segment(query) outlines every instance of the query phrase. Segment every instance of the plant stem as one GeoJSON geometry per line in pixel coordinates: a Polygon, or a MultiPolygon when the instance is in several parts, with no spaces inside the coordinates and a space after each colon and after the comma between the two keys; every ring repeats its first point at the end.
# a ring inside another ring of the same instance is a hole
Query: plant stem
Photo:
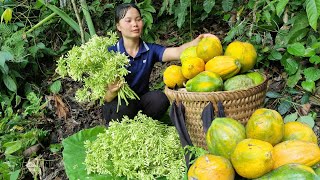
{"type": "Polygon", "coordinates": [[[81,19],[78,11],[77,6],[74,0],[71,0],[72,5],[77,19],[80,29],[80,34],[82,42],[83,45],[85,42],[83,27],[81,19]]]}
{"type": "Polygon", "coordinates": [[[88,6],[87,5],[86,0],[80,0],[80,2],[84,16],[86,20],[89,31],[91,36],[95,35],[96,33],[92,20],[90,14],[88,10],[88,6]]]}
{"type": "Polygon", "coordinates": [[[53,18],[56,14],[54,11],[53,13],[48,16],[39,22],[27,31],[26,34],[30,33],[34,30],[40,26],[53,18]]]}

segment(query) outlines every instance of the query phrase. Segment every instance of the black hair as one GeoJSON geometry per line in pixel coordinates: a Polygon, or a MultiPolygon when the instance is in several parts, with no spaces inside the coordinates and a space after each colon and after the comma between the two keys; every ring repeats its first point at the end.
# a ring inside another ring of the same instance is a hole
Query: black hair
{"type": "Polygon", "coordinates": [[[118,5],[115,10],[115,23],[119,23],[120,20],[124,18],[127,12],[130,8],[135,8],[139,13],[141,17],[141,13],[139,8],[133,3],[124,3],[119,5],[118,5]]]}

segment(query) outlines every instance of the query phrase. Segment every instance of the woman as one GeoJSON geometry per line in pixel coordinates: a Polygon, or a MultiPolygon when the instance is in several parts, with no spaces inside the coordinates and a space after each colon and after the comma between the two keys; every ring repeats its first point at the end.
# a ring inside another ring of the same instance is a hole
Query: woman
{"type": "Polygon", "coordinates": [[[123,101],[117,113],[117,102],[118,98],[115,98],[121,86],[122,85],[117,83],[109,84],[105,98],[106,103],[103,107],[103,115],[108,124],[113,119],[122,119],[123,115],[127,115],[129,118],[133,118],[140,109],[145,114],[154,119],[160,119],[165,113],[170,105],[168,99],[164,93],[160,91],[149,91],[149,80],[151,72],[155,62],[166,62],[175,60],[179,60],[180,55],[185,48],[197,45],[201,38],[208,36],[215,36],[210,34],[206,34],[200,35],[195,39],[178,47],[171,47],[167,48],[157,44],[147,43],[141,40],[141,36],[143,32],[143,22],[139,8],[135,4],[129,3],[119,5],[116,9],[115,14],[116,29],[120,32],[121,37],[117,44],[109,48],[109,51],[121,52],[128,56],[130,60],[130,65],[128,68],[129,74],[125,77],[126,81],[140,98],[140,100],[129,100],[129,105],[127,106],[123,101]]]}

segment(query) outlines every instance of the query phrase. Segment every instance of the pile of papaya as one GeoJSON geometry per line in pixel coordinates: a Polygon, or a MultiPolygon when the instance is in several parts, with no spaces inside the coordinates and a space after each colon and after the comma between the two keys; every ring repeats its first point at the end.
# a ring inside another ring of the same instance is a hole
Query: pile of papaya
{"type": "Polygon", "coordinates": [[[194,162],[190,167],[188,171],[188,180],[222,180],[245,179],[270,180],[320,180],[320,150],[317,141],[317,137],[310,126],[302,122],[297,121],[284,123],[282,116],[275,110],[264,108],[260,108],[253,113],[245,125],[232,118],[224,117],[219,117],[214,119],[206,134],[206,140],[208,153],[196,158],[194,162]]]}
{"type": "Polygon", "coordinates": [[[168,66],[163,73],[163,80],[166,86],[173,89],[184,88],[189,92],[202,92],[225,91],[239,90],[249,88],[258,85],[264,81],[265,77],[258,71],[252,71],[257,61],[257,54],[256,50],[252,44],[248,42],[235,41],[228,44],[224,53],[221,42],[218,37],[214,36],[212,37],[206,37],[201,39],[197,46],[193,46],[185,49],[181,54],[180,58],[181,62],[181,66],[175,65],[168,66]]]}

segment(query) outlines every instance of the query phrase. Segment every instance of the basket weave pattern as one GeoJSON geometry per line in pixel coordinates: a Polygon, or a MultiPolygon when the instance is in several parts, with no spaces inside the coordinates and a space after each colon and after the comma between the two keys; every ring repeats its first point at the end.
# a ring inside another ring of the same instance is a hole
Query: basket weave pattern
{"type": "Polygon", "coordinates": [[[231,91],[207,92],[194,92],[178,91],[170,89],[167,86],[165,89],[165,93],[170,101],[171,103],[175,100],[182,103],[185,107],[185,123],[192,142],[196,146],[202,147],[207,149],[205,137],[206,136],[203,130],[203,126],[201,117],[203,109],[211,102],[213,103],[214,113],[217,114],[218,110],[217,105],[218,101],[222,102],[224,109],[225,115],[239,121],[243,124],[247,122],[251,115],[255,110],[259,108],[263,105],[267,89],[267,80],[265,77],[265,81],[260,85],[243,90],[231,91]]]}

